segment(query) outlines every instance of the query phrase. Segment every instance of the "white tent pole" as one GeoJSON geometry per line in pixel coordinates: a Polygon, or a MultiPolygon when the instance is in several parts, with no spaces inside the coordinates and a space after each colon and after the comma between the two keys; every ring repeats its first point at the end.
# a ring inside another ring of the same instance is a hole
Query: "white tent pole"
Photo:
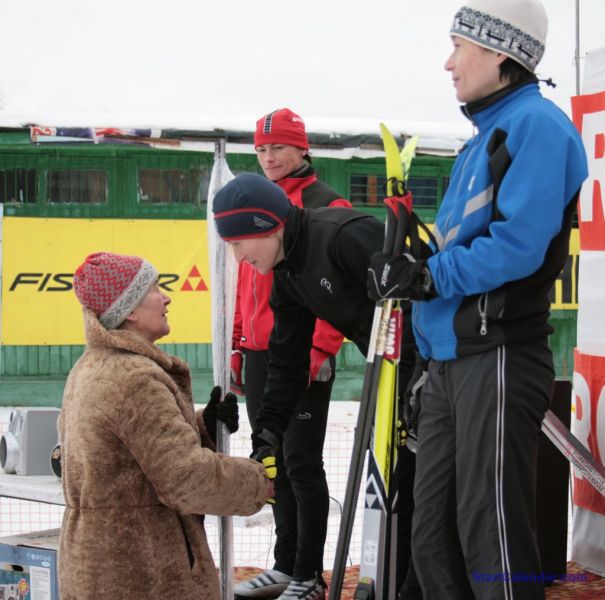
{"type": "Polygon", "coordinates": [[[575,54],[574,58],[576,75],[576,95],[580,95],[580,0],[575,0],[575,54]]]}
{"type": "Polygon", "coordinates": [[[3,270],[3,204],[4,203],[0,202],[0,379],[2,372],[2,345],[3,347],[2,338],[2,314],[3,310],[2,303],[2,292],[3,270]]]}

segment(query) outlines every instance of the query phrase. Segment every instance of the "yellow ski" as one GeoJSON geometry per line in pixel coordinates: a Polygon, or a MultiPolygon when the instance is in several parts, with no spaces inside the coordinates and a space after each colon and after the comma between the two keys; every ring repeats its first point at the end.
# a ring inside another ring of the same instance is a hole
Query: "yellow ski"
{"type": "MultiPolygon", "coordinates": [[[[396,597],[397,513],[397,483],[394,478],[397,461],[397,443],[396,436],[398,388],[398,368],[401,339],[401,310],[398,301],[394,301],[391,311],[386,347],[380,368],[372,435],[368,460],[360,568],[360,579],[354,598],[376,599],[396,597]]],[[[394,137],[382,122],[380,126],[385,153],[387,179],[385,189],[387,206],[394,212],[397,218],[399,234],[393,248],[393,253],[402,253],[407,232],[408,212],[411,208],[411,196],[407,195],[406,182],[417,139],[410,140],[401,152],[394,137]]]]}

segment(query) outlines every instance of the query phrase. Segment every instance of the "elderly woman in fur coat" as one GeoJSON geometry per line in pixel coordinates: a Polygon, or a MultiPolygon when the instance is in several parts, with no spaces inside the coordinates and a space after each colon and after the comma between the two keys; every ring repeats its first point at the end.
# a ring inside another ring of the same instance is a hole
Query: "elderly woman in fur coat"
{"type": "MultiPolygon", "coordinates": [[[[249,515],[259,510],[273,493],[272,483],[266,477],[264,467],[253,460],[216,454],[202,414],[194,412],[189,368],[183,361],[160,350],[154,342],[170,332],[166,316],[169,299],[158,287],[158,274],[151,264],[140,258],[99,252],[89,256],[74,274],[74,288],[84,310],[87,349],[68,376],[59,427],[62,447],[62,477],[66,506],[61,533],[59,560],[59,576],[61,600],[98,600],[109,599],[146,600],[172,598],[183,600],[219,599],[219,583],[200,514],[249,515]]],[[[215,417],[209,425],[216,430],[215,417]]]]}

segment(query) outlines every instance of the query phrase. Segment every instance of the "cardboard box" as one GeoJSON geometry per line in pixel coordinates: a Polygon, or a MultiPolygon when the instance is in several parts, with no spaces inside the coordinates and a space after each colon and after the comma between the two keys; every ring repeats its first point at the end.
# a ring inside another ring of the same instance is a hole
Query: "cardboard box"
{"type": "Polygon", "coordinates": [[[0,538],[0,600],[59,600],[57,572],[57,559],[59,543],[59,529],[54,529],[0,538]]]}

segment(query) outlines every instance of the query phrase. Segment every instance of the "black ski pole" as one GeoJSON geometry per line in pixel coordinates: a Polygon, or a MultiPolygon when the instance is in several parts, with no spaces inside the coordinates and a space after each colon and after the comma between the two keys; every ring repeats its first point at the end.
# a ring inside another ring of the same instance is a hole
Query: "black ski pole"
{"type": "MultiPolygon", "coordinates": [[[[329,600],[340,600],[356,509],[357,505],[365,455],[369,444],[372,422],[375,410],[381,364],[388,332],[388,325],[393,301],[389,299],[377,302],[375,310],[367,357],[360,403],[352,451],[338,540],[329,590],[329,600]]],[[[406,210],[400,211],[396,205],[392,207],[386,201],[387,206],[385,238],[382,252],[392,254],[397,247],[402,249],[408,222],[406,210]]]]}

